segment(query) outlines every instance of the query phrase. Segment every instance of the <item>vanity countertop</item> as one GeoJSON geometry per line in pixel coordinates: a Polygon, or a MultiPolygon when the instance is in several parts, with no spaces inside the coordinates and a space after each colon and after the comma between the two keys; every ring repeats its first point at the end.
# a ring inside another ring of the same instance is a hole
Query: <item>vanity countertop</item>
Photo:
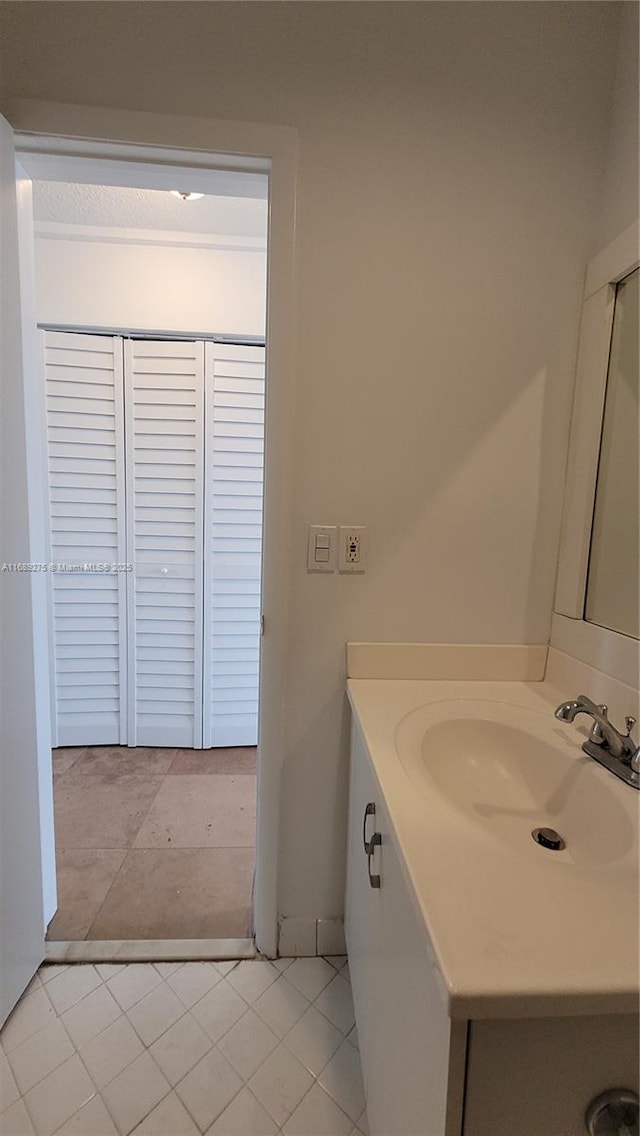
{"type": "Polygon", "coordinates": [[[348,682],[349,699],[391,819],[393,839],[414,898],[422,917],[451,1018],[541,1017],[637,1012],[639,991],[638,794],[580,752],[586,730],[555,721],[552,711],[568,694],[545,681],[427,681],[416,679],[351,678],[348,682]],[[412,730],[420,745],[420,722],[437,722],[440,703],[499,704],[512,719],[522,710],[523,722],[538,722],[562,755],[569,774],[552,786],[545,816],[538,817],[535,800],[522,812],[523,840],[512,845],[465,813],[436,787],[418,786],[399,756],[399,746],[412,730]],[[564,803],[577,800],[588,832],[598,825],[600,804],[622,823],[624,834],[614,855],[594,855],[575,859],[568,843],[566,852],[552,853],[536,845],[529,835],[535,824],[551,824],[560,793],[564,803]]]}

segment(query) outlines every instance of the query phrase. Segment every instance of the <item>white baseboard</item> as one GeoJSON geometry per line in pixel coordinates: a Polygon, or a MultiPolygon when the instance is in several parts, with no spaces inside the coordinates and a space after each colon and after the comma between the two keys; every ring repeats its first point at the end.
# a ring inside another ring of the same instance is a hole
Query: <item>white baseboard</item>
{"type": "Polygon", "coordinates": [[[278,953],[280,957],[312,957],[318,955],[344,955],[346,950],[343,918],[307,917],[282,917],[279,922],[279,932],[278,953]]]}

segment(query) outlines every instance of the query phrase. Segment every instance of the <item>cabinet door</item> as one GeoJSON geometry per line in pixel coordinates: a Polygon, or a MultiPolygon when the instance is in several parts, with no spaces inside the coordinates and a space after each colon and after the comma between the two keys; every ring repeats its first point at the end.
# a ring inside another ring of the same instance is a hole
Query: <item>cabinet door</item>
{"type": "Polygon", "coordinates": [[[122,744],[126,739],[126,573],[102,570],[101,566],[125,562],[124,491],[124,439],[122,369],[122,342],[118,337],[43,331],[46,382],[50,513],[50,559],[59,569],[50,574],[53,628],[53,659],[55,682],[54,744],[64,746],[91,744],[122,744]]]}
{"type": "Polygon", "coordinates": [[[359,730],[354,723],[352,731],[351,777],[349,807],[348,863],[345,925],[371,1136],[460,1136],[466,1023],[451,1023],[447,1017],[423,926],[412,899],[394,844],[389,818],[359,730]],[[375,804],[375,816],[367,816],[366,833],[369,840],[375,830],[382,839],[369,860],[363,848],[363,822],[367,804],[375,804]],[[380,888],[371,887],[370,874],[380,876],[380,888]]]}
{"type": "Polygon", "coordinates": [[[125,342],[128,560],[134,563],[134,572],[128,575],[129,745],[202,747],[203,507],[203,427],[204,343],[131,340],[125,342]]]}
{"type": "Polygon", "coordinates": [[[205,485],[204,686],[204,746],[253,746],[257,743],[261,584],[265,369],[265,347],[210,343],[206,345],[205,485]]]}
{"type": "MultiPolygon", "coordinates": [[[[374,831],[380,831],[383,823],[378,787],[368,767],[368,760],[363,751],[363,744],[356,726],[352,723],[345,914],[345,930],[360,1049],[368,1103],[368,1112],[371,1131],[376,1134],[373,1068],[381,1041],[380,1007],[377,1002],[381,946],[379,928],[382,895],[370,885],[363,835],[370,839],[374,831]],[[375,815],[365,818],[366,808],[372,804],[376,809],[375,815]]],[[[372,871],[379,872],[381,860],[388,850],[381,847],[374,854],[372,871]]],[[[388,887],[385,870],[385,893],[388,887]]]]}
{"type": "Polygon", "coordinates": [[[638,1017],[631,1014],[557,1018],[487,1021],[471,1022],[470,1031],[464,1136],[586,1136],[585,1113],[590,1101],[608,1089],[623,1087],[638,1091],[639,1046],[638,1017]]]}

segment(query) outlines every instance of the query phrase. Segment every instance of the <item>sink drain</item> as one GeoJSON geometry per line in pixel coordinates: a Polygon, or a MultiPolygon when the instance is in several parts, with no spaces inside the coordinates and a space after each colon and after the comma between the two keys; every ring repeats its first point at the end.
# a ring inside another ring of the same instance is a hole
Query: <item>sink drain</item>
{"type": "Polygon", "coordinates": [[[547,827],[540,827],[533,830],[531,835],[536,843],[550,850],[561,850],[565,848],[565,842],[561,835],[554,829],[547,827]]]}

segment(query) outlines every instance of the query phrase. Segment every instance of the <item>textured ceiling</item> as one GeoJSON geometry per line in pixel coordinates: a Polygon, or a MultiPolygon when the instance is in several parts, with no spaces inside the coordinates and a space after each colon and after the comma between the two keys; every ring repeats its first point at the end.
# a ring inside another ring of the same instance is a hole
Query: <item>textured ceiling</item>
{"type": "MultiPolygon", "coordinates": [[[[253,198],[207,195],[197,201],[185,202],[175,198],[165,191],[57,182],[34,181],[34,215],[36,222],[53,222],[91,226],[101,226],[266,238],[268,201],[253,198]]],[[[175,186],[188,190],[190,186],[175,186]]]]}

